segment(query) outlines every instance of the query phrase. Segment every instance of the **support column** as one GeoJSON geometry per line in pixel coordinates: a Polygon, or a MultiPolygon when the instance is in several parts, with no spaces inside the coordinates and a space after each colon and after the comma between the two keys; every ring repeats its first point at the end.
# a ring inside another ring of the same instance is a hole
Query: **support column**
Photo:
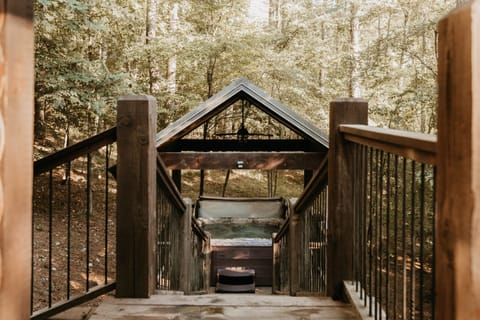
{"type": "Polygon", "coordinates": [[[353,253],[352,237],[354,233],[353,226],[353,189],[353,149],[338,131],[338,126],[342,124],[368,124],[368,102],[357,99],[339,99],[330,103],[330,121],[328,167],[328,205],[327,256],[327,295],[337,299],[341,298],[343,293],[343,281],[352,279],[353,253]]]}
{"type": "Polygon", "coordinates": [[[31,253],[32,221],[33,142],[34,104],[34,53],[33,4],[30,0],[18,0],[12,1],[0,0],[0,319],[22,320],[30,318],[30,296],[32,252],[31,253]]]}
{"type": "Polygon", "coordinates": [[[155,287],[155,228],[156,206],[156,150],[155,146],[156,124],[156,100],[151,96],[121,97],[118,102],[117,119],[117,146],[118,150],[117,171],[117,276],[116,297],[143,298],[149,297],[155,287]]]}
{"type": "Polygon", "coordinates": [[[210,280],[211,268],[211,234],[207,232],[208,238],[208,239],[204,245],[203,250],[204,256],[205,254],[204,263],[204,288],[205,292],[208,292],[210,286],[211,278],[210,280]]]}
{"type": "Polygon", "coordinates": [[[280,248],[279,243],[274,241],[277,235],[277,233],[273,233],[272,236],[272,293],[275,294],[280,291],[279,284],[280,283],[279,278],[280,274],[279,273],[280,269],[279,265],[280,253],[280,248]]]}
{"type": "Polygon", "coordinates": [[[178,267],[180,270],[180,290],[187,294],[191,292],[190,280],[191,278],[190,276],[192,260],[193,251],[192,246],[192,229],[191,225],[192,221],[192,201],[188,198],[183,199],[186,205],[186,209],[181,218],[179,233],[179,241],[180,245],[179,252],[181,258],[179,260],[180,264],[178,267]]]}
{"type": "Polygon", "coordinates": [[[303,221],[300,215],[293,212],[290,217],[290,222],[288,231],[289,241],[289,266],[290,272],[289,276],[290,288],[290,295],[295,296],[301,290],[300,285],[300,273],[303,267],[302,262],[302,255],[303,251],[302,244],[302,225],[303,221]]]}
{"type": "Polygon", "coordinates": [[[437,164],[437,187],[436,191],[437,207],[435,261],[435,284],[436,288],[435,319],[440,320],[480,319],[480,142],[480,2],[474,1],[454,11],[439,22],[439,59],[438,70],[439,92],[437,164]]]}

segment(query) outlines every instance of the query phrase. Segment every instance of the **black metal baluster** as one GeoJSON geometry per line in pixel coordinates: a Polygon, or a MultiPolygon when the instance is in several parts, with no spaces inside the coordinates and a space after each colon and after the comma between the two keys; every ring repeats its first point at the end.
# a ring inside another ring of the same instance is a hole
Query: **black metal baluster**
{"type": "Polygon", "coordinates": [[[109,149],[110,151],[109,145],[106,145],[105,154],[105,168],[104,172],[105,176],[105,219],[104,224],[105,222],[104,228],[105,226],[104,233],[104,247],[105,245],[104,252],[104,284],[108,284],[108,247],[109,233],[108,235],[109,229],[108,225],[109,211],[109,171],[108,173],[109,165],[109,149]]]}
{"type": "Polygon", "coordinates": [[[420,319],[424,319],[424,246],[425,236],[424,238],[425,232],[425,193],[425,164],[421,164],[421,171],[420,206],[420,278],[419,299],[420,319]]]}
{"type": "Polygon", "coordinates": [[[51,169],[49,172],[49,230],[48,240],[49,246],[48,279],[48,307],[50,308],[52,305],[52,263],[53,255],[52,250],[53,250],[52,246],[53,238],[53,173],[51,169]]]}
{"type": "Polygon", "coordinates": [[[158,187],[157,185],[157,189],[156,210],[156,218],[155,222],[156,226],[156,233],[155,237],[156,241],[156,249],[157,247],[156,255],[155,264],[156,262],[155,268],[156,274],[156,287],[157,289],[161,289],[160,284],[160,267],[159,269],[161,256],[162,253],[160,245],[161,241],[161,236],[160,221],[159,200],[159,196],[158,187]]]}
{"type": "Polygon", "coordinates": [[[379,282],[378,288],[379,288],[377,299],[378,313],[378,318],[381,320],[382,318],[383,291],[383,255],[384,257],[383,248],[383,210],[384,206],[383,201],[384,186],[383,182],[384,178],[384,153],[385,152],[381,151],[380,156],[380,165],[379,186],[379,213],[378,211],[379,219],[379,228],[378,245],[379,247],[377,259],[379,259],[378,264],[378,268],[377,270],[379,282]]]}
{"type": "Polygon", "coordinates": [[[373,272],[372,268],[373,262],[373,212],[374,208],[373,203],[373,179],[374,181],[373,172],[373,150],[374,149],[370,148],[370,158],[369,179],[370,190],[369,213],[369,272],[368,270],[369,278],[369,290],[368,294],[369,298],[369,316],[373,316],[372,304],[373,286],[373,276],[372,272],[373,272]]]}
{"type": "Polygon", "coordinates": [[[328,193],[328,187],[326,187],[326,189],[323,195],[323,203],[324,209],[323,213],[322,234],[322,252],[321,250],[322,256],[322,276],[323,282],[322,280],[323,289],[324,293],[326,291],[327,283],[327,244],[328,246],[327,240],[328,206],[328,199],[327,201],[328,193]]]}
{"type": "Polygon", "coordinates": [[[376,185],[375,192],[375,238],[374,236],[375,242],[374,271],[375,273],[375,320],[377,320],[379,311],[378,305],[379,289],[379,272],[378,274],[379,266],[379,260],[378,262],[379,254],[379,211],[380,213],[379,204],[380,206],[379,199],[379,193],[381,192],[380,185],[380,167],[381,163],[380,156],[380,152],[376,149],[376,165],[375,163],[376,168],[375,181],[376,185]]]}
{"type": "Polygon", "coordinates": [[[67,285],[67,300],[69,300],[71,292],[70,288],[71,274],[71,162],[68,162],[66,167],[67,173],[66,171],[67,187],[67,285]]]}
{"type": "Polygon", "coordinates": [[[90,211],[92,203],[91,194],[91,155],[89,152],[87,155],[87,183],[86,190],[87,196],[86,207],[87,205],[86,212],[86,292],[88,292],[90,288],[89,280],[90,266],[90,211]]]}
{"type": "Polygon", "coordinates": [[[432,217],[431,221],[432,225],[432,268],[432,283],[430,295],[431,305],[431,315],[432,313],[431,319],[435,319],[435,255],[435,251],[436,241],[435,237],[436,215],[435,217],[436,209],[436,195],[437,169],[435,165],[433,168],[433,192],[432,217]]]}
{"type": "MultiPolygon", "coordinates": [[[[35,272],[34,273],[35,266],[35,259],[36,261],[35,254],[35,228],[36,230],[35,223],[35,215],[36,209],[32,205],[33,210],[32,211],[32,218],[31,239],[31,249],[32,255],[31,264],[30,291],[30,314],[33,314],[34,296],[34,292],[35,272]]],[[[34,200],[33,204],[34,206],[35,202],[34,200]]]]}
{"type": "Polygon", "coordinates": [[[416,161],[411,161],[411,213],[410,228],[411,226],[410,235],[410,241],[411,260],[410,273],[411,281],[410,285],[411,289],[410,294],[411,292],[410,303],[410,315],[411,319],[415,319],[415,291],[416,293],[415,286],[415,226],[415,214],[416,210],[415,209],[416,203],[415,199],[416,195],[416,187],[415,189],[416,183],[416,161]]]}
{"type": "Polygon", "coordinates": [[[398,212],[399,208],[398,204],[399,198],[398,200],[399,192],[399,179],[398,174],[399,158],[396,154],[395,159],[395,164],[394,181],[395,187],[394,198],[395,196],[394,204],[395,208],[394,209],[394,285],[393,308],[393,319],[397,319],[397,301],[398,279],[398,212]]]}
{"type": "Polygon", "coordinates": [[[362,274],[363,292],[364,306],[366,306],[367,298],[367,279],[366,281],[367,273],[367,235],[368,231],[367,222],[367,205],[368,201],[367,197],[368,191],[368,160],[367,162],[368,152],[367,147],[362,147],[362,154],[363,164],[362,169],[363,175],[362,184],[362,188],[364,188],[364,192],[362,194],[363,203],[362,206],[363,233],[362,246],[362,274]]]}
{"type": "Polygon", "coordinates": [[[390,284],[389,280],[390,274],[390,212],[391,208],[390,203],[391,197],[390,199],[391,193],[391,159],[390,154],[387,154],[387,173],[386,177],[387,181],[387,190],[386,197],[387,195],[386,203],[387,201],[386,218],[386,291],[385,300],[386,316],[388,320],[390,313],[389,302],[390,289],[389,284],[390,284]]]}
{"type": "MultiPolygon", "coordinates": [[[[355,144],[353,152],[353,162],[352,167],[353,173],[352,188],[353,200],[352,198],[353,204],[353,222],[352,248],[353,246],[352,255],[352,285],[354,285],[357,279],[356,278],[357,261],[356,257],[357,247],[357,233],[358,235],[357,226],[357,216],[358,212],[357,207],[357,189],[358,191],[357,184],[357,174],[358,168],[357,170],[358,158],[358,146],[359,145],[355,144]]],[[[358,285],[355,285],[357,292],[358,290],[358,285]]]]}
{"type": "Polygon", "coordinates": [[[402,191],[403,189],[402,198],[402,251],[403,255],[402,264],[402,277],[403,281],[402,286],[402,319],[407,319],[407,277],[406,262],[407,258],[406,249],[406,230],[407,226],[406,225],[406,204],[407,182],[407,163],[405,158],[403,158],[402,177],[402,191]]]}

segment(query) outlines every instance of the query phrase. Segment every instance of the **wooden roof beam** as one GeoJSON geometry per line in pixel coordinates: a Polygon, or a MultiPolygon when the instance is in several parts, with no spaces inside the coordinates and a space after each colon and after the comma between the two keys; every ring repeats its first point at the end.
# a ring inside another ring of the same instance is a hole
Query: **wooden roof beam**
{"type": "Polygon", "coordinates": [[[182,152],[161,152],[159,154],[167,169],[176,170],[194,169],[198,170],[203,169],[214,169],[218,170],[237,169],[249,169],[270,170],[275,169],[284,170],[288,169],[305,170],[314,170],[325,157],[327,153],[315,152],[182,152]]]}
{"type": "Polygon", "coordinates": [[[319,150],[319,146],[307,140],[301,139],[272,139],[239,141],[235,139],[211,139],[207,140],[197,139],[182,139],[173,142],[160,148],[158,152],[201,151],[241,151],[264,152],[271,151],[294,152],[314,152],[322,151],[327,152],[327,149],[325,148],[319,150]]]}

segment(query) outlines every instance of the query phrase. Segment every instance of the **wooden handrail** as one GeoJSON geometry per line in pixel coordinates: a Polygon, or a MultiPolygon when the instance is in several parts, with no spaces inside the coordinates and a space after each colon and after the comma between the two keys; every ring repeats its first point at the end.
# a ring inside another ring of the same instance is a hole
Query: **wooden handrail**
{"type": "Polygon", "coordinates": [[[167,196],[172,202],[176,207],[178,209],[183,213],[186,209],[186,205],[182,198],[180,193],[177,188],[173,180],[167,172],[168,172],[160,157],[157,154],[157,182],[162,188],[167,196]]]}
{"type": "Polygon", "coordinates": [[[288,216],[286,220],[284,222],[280,228],[280,229],[273,240],[275,242],[279,242],[284,236],[288,231],[290,222],[290,216],[288,216]]]}
{"type": "Polygon", "coordinates": [[[413,160],[432,165],[436,165],[436,148],[437,140],[436,136],[399,130],[380,128],[364,125],[340,125],[339,130],[347,141],[353,142],[375,148],[413,160]]]}
{"type": "Polygon", "coordinates": [[[192,231],[204,241],[207,241],[209,238],[208,234],[205,232],[198,222],[193,216],[191,225],[192,227],[192,231]]]}
{"type": "Polygon", "coordinates": [[[310,180],[299,198],[296,202],[293,208],[293,212],[299,214],[303,212],[317,196],[320,190],[328,184],[328,159],[325,158],[321,163],[314,175],[310,180]]]}
{"type": "Polygon", "coordinates": [[[68,147],[34,162],[34,175],[36,176],[52,169],[60,165],[68,162],[85,155],[109,144],[116,142],[117,136],[116,126],[99,134],[75,144],[68,147]]]}
{"type": "MultiPolygon", "coordinates": [[[[306,187],[301,195],[292,207],[290,206],[290,202],[288,202],[288,209],[286,210],[291,210],[292,214],[302,214],[305,210],[317,196],[319,191],[328,184],[328,160],[324,159],[316,171],[314,175],[306,187]]],[[[280,241],[283,236],[288,232],[289,228],[291,214],[290,214],[284,222],[280,228],[273,241],[276,242],[280,241]]]]}

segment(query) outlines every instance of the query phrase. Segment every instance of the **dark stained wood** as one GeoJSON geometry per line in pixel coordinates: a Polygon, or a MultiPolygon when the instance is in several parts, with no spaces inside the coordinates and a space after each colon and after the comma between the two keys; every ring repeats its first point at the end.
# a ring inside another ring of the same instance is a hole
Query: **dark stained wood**
{"type": "Polygon", "coordinates": [[[123,97],[118,100],[117,127],[117,146],[118,150],[117,173],[117,268],[116,274],[117,278],[116,297],[142,298],[149,297],[155,287],[155,229],[157,160],[155,144],[156,122],[156,100],[152,97],[144,96],[136,97],[123,97]]]}
{"type": "Polygon", "coordinates": [[[273,233],[272,236],[272,293],[275,293],[280,291],[279,285],[280,279],[279,280],[280,274],[280,245],[277,241],[276,243],[275,241],[277,234],[278,233],[273,233]]]}
{"type": "Polygon", "coordinates": [[[181,170],[172,170],[172,179],[179,193],[180,192],[181,194],[181,190],[182,176],[181,170]]]}
{"type": "Polygon", "coordinates": [[[328,160],[326,157],[320,164],[313,176],[296,202],[293,208],[293,212],[299,213],[304,212],[315,198],[316,198],[321,190],[328,182],[328,160]]]}
{"type": "Polygon", "coordinates": [[[280,227],[278,232],[276,233],[275,234],[274,240],[275,242],[279,242],[285,235],[288,232],[289,228],[291,214],[285,220],[281,227],[280,227]]]}
{"type": "Polygon", "coordinates": [[[248,100],[253,105],[293,131],[303,138],[326,148],[328,143],[325,135],[316,127],[282,104],[271,97],[262,90],[246,79],[240,78],[232,83],[184,116],[173,123],[157,134],[156,143],[158,148],[180,139],[212,118],[240,99],[248,100]]]}
{"type": "Polygon", "coordinates": [[[295,296],[300,290],[300,275],[303,266],[301,265],[302,259],[302,239],[303,225],[302,225],[304,221],[300,215],[293,213],[290,217],[288,232],[289,242],[288,240],[289,260],[289,267],[290,295],[295,296]]]}
{"type": "Polygon", "coordinates": [[[38,175],[54,168],[59,165],[75,159],[81,156],[86,156],[90,152],[97,150],[102,147],[112,143],[116,141],[116,127],[114,127],[88,139],[68,147],[34,162],[34,175],[38,175]]]}
{"type": "Polygon", "coordinates": [[[437,215],[435,269],[436,286],[435,319],[444,320],[480,319],[480,142],[480,2],[474,1],[454,11],[439,22],[439,62],[438,66],[439,96],[438,123],[437,186],[437,215]]]}
{"type": "Polygon", "coordinates": [[[164,193],[169,199],[177,208],[181,212],[185,211],[186,205],[183,200],[172,178],[168,175],[168,171],[160,157],[159,158],[158,153],[156,158],[157,162],[157,182],[158,186],[162,189],[164,193]]]}
{"type": "Polygon", "coordinates": [[[259,169],[263,170],[280,169],[315,169],[325,156],[325,154],[314,152],[310,153],[294,152],[253,152],[255,153],[242,152],[161,152],[160,156],[168,169],[176,170],[193,169],[217,169],[221,170],[230,169],[259,169]],[[239,167],[239,161],[243,161],[243,166],[239,167]]]}
{"type": "Polygon", "coordinates": [[[304,170],[304,187],[306,187],[310,181],[313,175],[313,170],[304,170]]]}
{"type": "Polygon", "coordinates": [[[191,274],[190,276],[191,268],[193,251],[192,246],[192,204],[190,199],[184,199],[185,205],[185,209],[181,218],[178,233],[179,231],[179,250],[178,254],[181,256],[180,263],[180,290],[186,294],[190,293],[191,289],[190,284],[191,274]]]}
{"type": "Polygon", "coordinates": [[[328,164],[328,220],[327,273],[327,294],[335,298],[340,298],[343,292],[343,281],[352,279],[352,262],[353,250],[352,246],[353,222],[353,189],[352,185],[353,175],[353,152],[352,143],[347,142],[339,130],[339,126],[343,124],[367,124],[368,118],[368,105],[366,101],[355,99],[343,99],[330,102],[330,138],[328,164]]]}
{"type": "Polygon", "coordinates": [[[168,145],[163,146],[159,148],[159,152],[198,151],[265,151],[304,151],[306,152],[325,151],[326,149],[315,144],[307,140],[301,139],[288,139],[282,140],[278,139],[262,140],[248,140],[241,142],[237,140],[227,139],[206,140],[200,139],[180,139],[182,140],[177,140],[168,145]]]}
{"type": "Polygon", "coordinates": [[[34,38],[32,1],[26,0],[20,0],[10,1],[0,0],[0,163],[0,319],[18,320],[29,319],[30,311],[31,251],[32,205],[32,189],[33,173],[32,160],[33,156],[34,70],[34,38]]]}
{"type": "Polygon", "coordinates": [[[436,146],[437,140],[436,136],[419,133],[367,126],[368,125],[343,125],[339,127],[340,132],[344,133],[344,139],[353,142],[372,147],[391,153],[395,154],[417,161],[434,165],[436,158],[436,146]]]}
{"type": "MultiPolygon", "coordinates": [[[[192,232],[198,237],[204,241],[209,241],[209,237],[207,233],[206,233],[197,221],[196,219],[192,218],[191,220],[191,224],[192,232]]],[[[191,201],[189,198],[188,201],[191,205],[191,201]]]]}

